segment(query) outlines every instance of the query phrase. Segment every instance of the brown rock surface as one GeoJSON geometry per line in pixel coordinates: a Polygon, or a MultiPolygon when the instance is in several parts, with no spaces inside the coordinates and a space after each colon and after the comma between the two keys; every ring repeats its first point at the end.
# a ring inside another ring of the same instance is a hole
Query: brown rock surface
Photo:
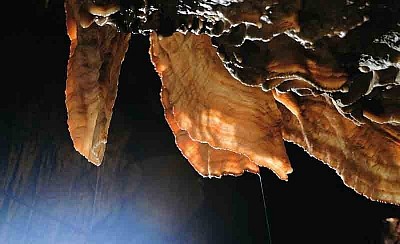
{"type": "MultiPolygon", "coordinates": [[[[227,174],[234,174],[246,170],[257,172],[252,164],[267,167],[273,171],[282,179],[287,179],[287,174],[292,171],[287,157],[282,138],[280,114],[275,104],[271,93],[266,93],[257,88],[243,85],[232,77],[224,68],[212,45],[208,36],[185,35],[176,32],[173,36],[159,40],[155,34],[151,37],[152,46],[150,52],[153,62],[163,82],[163,105],[168,110],[166,116],[169,120],[174,119],[180,130],[185,131],[191,140],[209,146],[212,151],[220,149],[235,153],[238,166],[243,164],[241,155],[245,157],[244,169],[239,170],[235,167],[225,169],[227,174]]],[[[204,169],[207,164],[213,165],[212,161],[219,157],[213,153],[216,158],[207,159],[204,166],[202,160],[196,168],[204,169]]],[[[209,175],[211,172],[201,170],[201,175],[209,175]]],[[[188,153],[183,145],[182,149],[184,154],[188,153]]]]}
{"type": "MultiPolygon", "coordinates": [[[[159,99],[160,81],[149,59],[148,50],[148,37],[134,36],[121,72],[118,94],[108,137],[107,150],[102,164],[98,167],[90,163],[74,150],[66,122],[65,93],[66,68],[70,42],[66,34],[63,4],[58,1],[49,1],[49,7],[45,9],[38,1],[26,1],[23,8],[20,1],[5,1],[6,9],[18,9],[18,17],[13,22],[5,15],[6,20],[2,33],[3,81],[0,111],[0,243],[30,243],[34,244],[61,243],[155,243],[159,235],[175,234],[185,243],[265,243],[267,238],[259,176],[245,172],[241,177],[226,176],[221,179],[202,178],[181,155],[175,145],[173,136],[164,118],[162,107],[159,99]],[[198,182],[204,191],[204,199],[199,212],[192,208],[201,201],[201,195],[195,196],[199,189],[198,182]],[[195,211],[195,215],[187,222],[178,223],[177,219],[186,220],[180,213],[195,211]],[[169,161],[158,156],[174,154],[176,161],[169,161]],[[171,223],[170,229],[159,228],[161,223],[171,223]],[[179,214],[173,219],[164,212],[171,207],[169,214],[179,214]],[[147,211],[155,207],[163,211],[147,211]],[[150,160],[157,155],[158,160],[150,160]]],[[[284,142],[294,171],[289,177],[289,182],[282,181],[266,168],[260,168],[269,218],[273,243],[321,243],[321,236],[329,237],[330,243],[378,243],[381,221],[386,218],[400,216],[400,207],[369,200],[344,185],[333,169],[306,154],[300,147],[284,142]]]]}
{"type": "MultiPolygon", "coordinates": [[[[336,170],[346,184],[360,193],[374,200],[398,204],[400,200],[400,152],[398,131],[397,127],[383,127],[373,123],[358,126],[338,113],[331,102],[330,98],[322,95],[301,97],[291,93],[274,92],[275,98],[287,108],[280,106],[281,112],[274,117],[269,116],[273,110],[266,112],[257,111],[275,105],[270,92],[260,92],[256,87],[242,86],[235,80],[227,75],[223,75],[226,71],[216,57],[207,36],[175,34],[171,37],[158,40],[156,35],[151,36],[152,46],[150,53],[154,64],[163,82],[162,100],[166,111],[166,117],[177,139],[177,145],[199,172],[203,175],[210,175],[204,169],[211,161],[197,159],[192,156],[192,147],[188,147],[182,140],[183,135],[191,143],[195,142],[218,149],[225,149],[248,156],[251,161],[258,165],[270,168],[281,178],[287,179],[278,172],[288,172],[287,166],[276,161],[271,164],[263,164],[253,159],[260,149],[263,154],[269,151],[268,158],[281,158],[285,151],[274,145],[269,137],[261,136],[273,128],[282,129],[283,139],[277,131],[273,140],[285,140],[294,142],[302,147],[311,155],[316,157],[336,170]],[[254,117],[264,125],[279,123],[279,127],[257,127],[258,123],[253,124],[246,121],[253,121],[251,113],[245,113],[254,109],[259,113],[254,117]],[[213,122],[213,113],[225,115],[220,116],[215,130],[209,129],[213,122]],[[218,99],[219,94],[236,94],[221,100],[218,99]],[[251,151],[241,151],[240,147],[232,148],[235,143],[251,151]],[[234,118],[234,110],[245,112],[234,118]],[[239,135],[235,130],[228,129],[239,127],[238,131],[248,132],[239,135]],[[226,144],[216,144],[214,136],[218,138],[226,144]],[[201,116],[205,111],[208,116],[202,121],[201,116]],[[279,122],[282,112],[283,124],[279,122]],[[225,87],[235,87],[232,91],[225,87]],[[231,118],[224,124],[224,119],[231,118]],[[268,101],[267,105],[259,103],[268,101]],[[266,143],[263,149],[262,142],[266,143]],[[224,92],[219,93],[220,88],[224,92]]],[[[236,167],[231,166],[233,172],[249,169],[250,164],[236,163],[236,167]]],[[[196,155],[201,157],[203,152],[196,155]]],[[[195,152],[202,152],[198,148],[195,152]]]]}
{"type": "Polygon", "coordinates": [[[289,103],[282,98],[282,103],[287,107],[291,108],[290,113],[287,108],[280,106],[284,123],[283,136],[285,140],[293,142],[299,145],[312,156],[317,158],[334,169],[343,180],[345,184],[361,194],[373,200],[398,204],[400,193],[400,136],[391,134],[391,130],[396,132],[396,128],[385,128],[373,123],[358,126],[339,114],[328,99],[322,96],[312,98],[296,97],[294,102],[289,103]],[[293,106],[298,113],[293,113],[293,106]]]}
{"type": "Polygon", "coordinates": [[[130,34],[120,33],[110,26],[105,26],[101,28],[97,25],[93,25],[88,28],[81,27],[79,11],[82,5],[80,1],[71,0],[66,2],[67,26],[68,35],[71,41],[70,54],[68,65],[67,83],[65,92],[66,98],[66,104],[68,112],[68,124],[70,133],[76,150],[84,156],[91,162],[97,165],[101,164],[103,158],[107,140],[108,130],[110,124],[113,108],[117,93],[117,86],[121,64],[124,58],[129,44],[130,34]]]}
{"type": "MultiPolygon", "coordinates": [[[[250,1],[245,3],[184,3],[179,14],[175,13],[177,6],[156,2],[150,4],[160,7],[134,23],[131,15],[127,17],[128,29],[143,34],[152,31],[150,56],[162,81],[162,102],[167,120],[174,134],[178,147],[199,173],[204,176],[239,175],[246,171],[259,173],[258,166],[268,167],[284,180],[292,170],[283,143],[283,139],[297,143],[309,153],[336,169],[346,184],[360,193],[374,200],[399,204],[399,141],[398,57],[396,4],[389,2],[381,3],[361,1],[356,3],[339,0],[315,5],[288,0],[273,2],[250,1]],[[180,20],[186,23],[189,34],[174,33],[171,37],[158,37],[154,32],[173,33],[180,20]],[[391,19],[383,30],[376,31],[381,25],[381,11],[385,11],[391,19]],[[274,98],[283,104],[288,110],[278,110],[274,98]],[[183,11],[193,7],[197,12],[183,11]],[[219,28],[220,34],[211,34],[219,28]],[[265,91],[257,88],[261,83],[265,91]]],[[[106,7],[90,16],[92,6],[86,1],[66,1],[68,31],[71,45],[66,94],[69,129],[76,149],[97,166],[102,160],[116,92],[120,66],[128,46],[129,34],[124,34],[111,27],[116,24],[108,21],[108,16],[120,10],[117,6],[106,7]]],[[[139,9],[120,8],[125,14],[139,9]]],[[[150,6],[143,2],[143,15],[150,6]]]]}

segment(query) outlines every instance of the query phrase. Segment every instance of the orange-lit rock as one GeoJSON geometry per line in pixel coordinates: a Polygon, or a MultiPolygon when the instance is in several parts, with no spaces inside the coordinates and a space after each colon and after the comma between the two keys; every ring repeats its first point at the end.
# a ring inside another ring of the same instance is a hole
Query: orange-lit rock
{"type": "Polygon", "coordinates": [[[221,156],[240,162],[234,168],[227,163],[226,168],[221,173],[227,174],[237,174],[247,170],[255,172],[256,168],[251,164],[267,167],[277,174],[281,179],[287,179],[287,174],[292,171],[286,153],[281,134],[281,116],[271,93],[266,93],[255,87],[245,86],[232,77],[225,69],[212,46],[209,36],[185,35],[176,32],[173,36],[159,40],[155,33],[151,37],[151,47],[150,54],[157,71],[162,79],[163,88],[163,104],[167,111],[166,116],[177,137],[178,145],[183,152],[189,159],[196,158],[196,162],[191,161],[202,175],[209,175],[203,169],[208,163],[213,164],[213,162],[199,155],[193,154],[190,150],[200,151],[211,149],[212,160],[218,161],[221,156]],[[225,150],[231,152],[223,153],[217,150],[225,150]],[[182,137],[182,132],[186,138],[186,143],[182,137]],[[193,146],[188,146],[189,142],[193,146]],[[196,144],[197,149],[193,149],[196,144]],[[237,168],[242,165],[242,169],[237,168]]]}
{"type": "MultiPolygon", "coordinates": [[[[217,43],[223,47],[223,51],[218,51],[225,56],[222,60],[228,59],[226,65],[233,70],[233,74],[244,83],[252,85],[263,85],[265,90],[269,90],[276,87],[284,89],[285,83],[291,83],[292,89],[311,89],[321,91],[334,91],[341,90],[348,80],[347,74],[341,69],[331,53],[326,50],[314,49],[305,49],[304,46],[290,37],[282,34],[272,38],[267,42],[259,40],[255,41],[251,45],[249,39],[242,46],[230,45],[221,41],[217,43]],[[250,48],[252,46],[256,47],[250,48]]],[[[279,31],[284,31],[284,28],[279,31]]]]}
{"type": "MultiPolygon", "coordinates": [[[[153,45],[150,54],[163,83],[162,99],[166,114],[166,118],[175,135],[178,147],[201,175],[209,175],[207,168],[210,158],[205,157],[209,151],[216,152],[215,148],[221,148],[247,155],[258,165],[269,167],[285,180],[285,175],[278,172],[289,172],[282,149],[276,150],[281,144],[277,141],[282,139],[278,131],[267,132],[274,128],[282,128],[283,139],[297,144],[305,149],[308,153],[324,162],[337,171],[347,186],[373,200],[400,204],[400,139],[397,127],[383,127],[374,123],[358,126],[340,114],[332,104],[329,98],[323,95],[300,97],[291,92],[283,93],[274,91],[274,98],[278,101],[281,113],[276,113],[274,100],[270,93],[258,93],[262,89],[242,85],[229,75],[215,55],[207,37],[202,36],[174,34],[174,36],[160,40],[154,34],[151,39],[153,45]],[[252,159],[259,157],[258,154],[273,158],[283,158],[282,163],[278,160],[266,165],[252,159]],[[274,135],[272,139],[278,146],[268,145],[272,140],[265,135],[274,135]],[[237,110],[243,113],[235,116],[237,110]],[[240,134],[235,131],[248,131],[240,134]],[[208,115],[203,119],[202,114],[208,115]],[[271,111],[264,111],[267,107],[271,111]],[[265,144],[261,143],[263,137],[265,144]],[[267,150],[274,147],[272,151],[267,150]],[[273,112],[276,116],[272,117],[273,112]]],[[[237,163],[230,167],[232,171],[247,171],[252,164],[237,163]]]]}
{"type": "Polygon", "coordinates": [[[100,27],[96,25],[92,25],[87,28],[83,28],[80,23],[80,15],[78,14],[81,7],[80,1],[71,0],[66,2],[67,22],[67,30],[71,43],[67,74],[66,91],[65,91],[68,116],[68,125],[70,133],[75,149],[84,156],[91,162],[98,165],[102,162],[106,145],[109,125],[111,120],[112,113],[117,91],[117,86],[121,64],[127,51],[130,35],[117,32],[114,28],[107,26],[100,27]]]}
{"type": "Polygon", "coordinates": [[[395,135],[396,127],[385,127],[372,123],[358,126],[338,113],[331,103],[329,99],[323,96],[313,97],[296,97],[290,99],[278,99],[285,106],[279,106],[283,116],[283,136],[285,140],[293,142],[302,147],[310,154],[335,169],[346,185],[352,188],[359,193],[371,199],[379,201],[400,204],[400,138],[398,129],[395,135]]]}
{"type": "MultiPolygon", "coordinates": [[[[366,3],[353,4],[349,7],[342,1],[343,11],[348,14],[340,17],[341,11],[332,10],[334,4],[320,3],[328,15],[319,17],[324,24],[316,24],[312,17],[320,14],[317,8],[306,5],[303,13],[311,14],[300,21],[299,12],[302,7],[299,1],[284,1],[271,5],[271,17],[275,18],[274,23],[261,23],[266,3],[256,1],[233,4],[230,8],[223,8],[225,18],[238,26],[222,21],[224,34],[214,40],[219,49],[213,47],[209,36],[175,33],[169,37],[159,37],[153,32],[151,36],[150,57],[162,81],[161,101],[165,111],[165,117],[175,136],[176,144],[195,169],[203,176],[218,177],[225,175],[240,175],[246,171],[258,174],[260,166],[269,168],[280,178],[286,180],[292,171],[282,140],[293,142],[305,149],[308,153],[329,165],[340,175],[346,185],[369,198],[378,201],[400,204],[400,172],[399,79],[397,33],[391,29],[377,39],[370,36],[368,28],[377,28],[372,25],[364,25],[369,19],[364,13],[370,13],[366,3]],[[364,37],[368,37],[362,45],[357,45],[364,37]],[[262,84],[265,91],[258,88],[262,84]],[[349,32],[359,27],[355,32],[349,32]]],[[[118,10],[118,6],[106,6],[99,13],[80,1],[68,0],[66,4],[68,33],[71,40],[71,48],[68,70],[66,97],[69,130],[76,149],[94,164],[99,165],[102,161],[115,98],[120,67],[128,46],[129,34],[123,34],[107,25],[108,15],[118,10]]],[[[204,23],[196,17],[197,25],[192,31],[198,33],[204,23]]],[[[394,30],[400,30],[396,23],[394,30]]]]}
{"type": "Polygon", "coordinates": [[[205,177],[220,177],[224,175],[233,175],[237,176],[242,174],[246,171],[254,173],[259,173],[259,167],[245,156],[226,150],[213,148],[206,143],[193,140],[190,136],[187,131],[180,129],[175,119],[172,108],[169,102],[168,91],[164,88],[161,93],[161,99],[165,112],[165,117],[175,137],[175,141],[182,154],[185,156],[198,173],[205,177]]]}

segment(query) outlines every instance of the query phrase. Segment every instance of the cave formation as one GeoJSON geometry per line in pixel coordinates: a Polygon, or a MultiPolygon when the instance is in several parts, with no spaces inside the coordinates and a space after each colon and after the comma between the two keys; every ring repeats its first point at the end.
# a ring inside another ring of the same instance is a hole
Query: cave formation
{"type": "Polygon", "coordinates": [[[66,91],[69,130],[75,149],[95,165],[100,165],[106,152],[107,136],[116,96],[120,69],[132,34],[149,35],[151,43],[149,55],[162,81],[161,101],[165,111],[165,117],[175,137],[177,146],[199,174],[208,177],[220,177],[224,175],[241,175],[245,171],[259,173],[259,166],[268,168],[285,181],[293,170],[287,157],[283,141],[293,142],[310,154],[334,169],[346,185],[372,200],[400,205],[400,112],[399,43],[400,37],[399,4],[395,1],[305,1],[287,0],[265,1],[132,1],[87,1],[67,0],[65,5],[67,16],[67,28],[71,44],[66,91]]]}

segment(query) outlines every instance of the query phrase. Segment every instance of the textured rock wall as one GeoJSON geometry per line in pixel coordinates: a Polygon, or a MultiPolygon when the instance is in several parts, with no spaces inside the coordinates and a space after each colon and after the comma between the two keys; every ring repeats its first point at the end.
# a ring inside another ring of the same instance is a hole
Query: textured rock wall
{"type": "MultiPolygon", "coordinates": [[[[200,179],[187,162],[173,161],[168,169],[169,174],[175,173],[183,182],[168,183],[162,179],[166,171],[153,171],[166,166],[162,160],[147,164],[149,156],[162,156],[172,151],[177,153],[172,136],[165,123],[162,131],[157,121],[162,122],[163,116],[159,99],[160,81],[154,78],[156,74],[147,72],[143,64],[138,69],[132,65],[138,57],[147,57],[148,46],[139,49],[145,53],[133,52],[129,64],[121,74],[121,86],[115,109],[107,152],[116,159],[106,158],[100,169],[90,164],[73,149],[67,128],[64,98],[66,67],[69,45],[65,30],[62,6],[50,1],[54,6],[44,13],[39,11],[35,1],[36,9],[29,6],[21,10],[20,15],[32,21],[22,25],[5,25],[3,31],[4,36],[0,41],[4,49],[2,56],[6,62],[2,69],[4,74],[0,107],[0,211],[0,243],[130,243],[131,239],[144,242],[153,236],[155,241],[161,237],[149,234],[148,219],[162,218],[161,223],[170,223],[172,232],[184,224],[173,222],[173,218],[153,212],[144,217],[150,202],[160,204],[164,202],[181,217],[188,208],[175,202],[185,202],[193,208],[193,195],[198,188],[185,187],[189,181],[184,175],[200,179]],[[177,189],[192,195],[185,199],[176,193],[177,189]],[[145,81],[147,86],[138,88],[136,80],[145,81]],[[135,206],[143,208],[142,215],[136,216],[135,206]],[[132,146],[121,150],[116,149],[128,144],[132,146]],[[149,116],[150,109],[154,112],[158,116],[149,116]],[[169,184],[169,190],[158,191],[169,184]],[[186,174],[178,170],[186,167],[186,174]],[[144,191],[153,193],[145,197],[144,191]],[[129,131],[128,139],[122,136],[129,131]],[[141,216],[141,223],[136,222],[141,216]]],[[[289,156],[297,169],[292,176],[291,184],[279,181],[275,175],[262,170],[273,243],[320,243],[321,239],[313,233],[328,237],[334,242],[362,243],[366,240],[378,240],[381,217],[400,216],[398,207],[372,202],[344,186],[335,172],[319,162],[309,157],[296,146],[286,144],[289,156]]],[[[266,232],[258,176],[246,174],[238,178],[228,177],[221,179],[201,179],[205,195],[201,211],[194,214],[179,234],[185,243],[251,243],[264,243],[266,232]]]]}

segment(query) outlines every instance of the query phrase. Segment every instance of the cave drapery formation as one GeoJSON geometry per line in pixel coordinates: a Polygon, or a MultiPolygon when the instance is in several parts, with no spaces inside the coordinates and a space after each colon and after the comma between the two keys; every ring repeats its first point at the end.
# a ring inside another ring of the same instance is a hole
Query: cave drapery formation
{"type": "Polygon", "coordinates": [[[199,174],[208,177],[220,177],[224,175],[241,175],[246,171],[258,174],[260,166],[270,168],[280,179],[287,180],[292,170],[284,145],[284,140],[298,145],[311,155],[335,169],[346,185],[372,200],[400,205],[400,29],[400,2],[367,0],[347,1],[251,0],[247,1],[225,0],[173,1],[115,1],[66,0],[67,29],[71,44],[66,90],[66,100],[69,130],[75,149],[95,165],[100,165],[104,156],[108,132],[117,91],[119,72],[132,34],[150,35],[149,55],[162,82],[161,101],[165,111],[165,117],[175,137],[177,146],[199,174]]]}

